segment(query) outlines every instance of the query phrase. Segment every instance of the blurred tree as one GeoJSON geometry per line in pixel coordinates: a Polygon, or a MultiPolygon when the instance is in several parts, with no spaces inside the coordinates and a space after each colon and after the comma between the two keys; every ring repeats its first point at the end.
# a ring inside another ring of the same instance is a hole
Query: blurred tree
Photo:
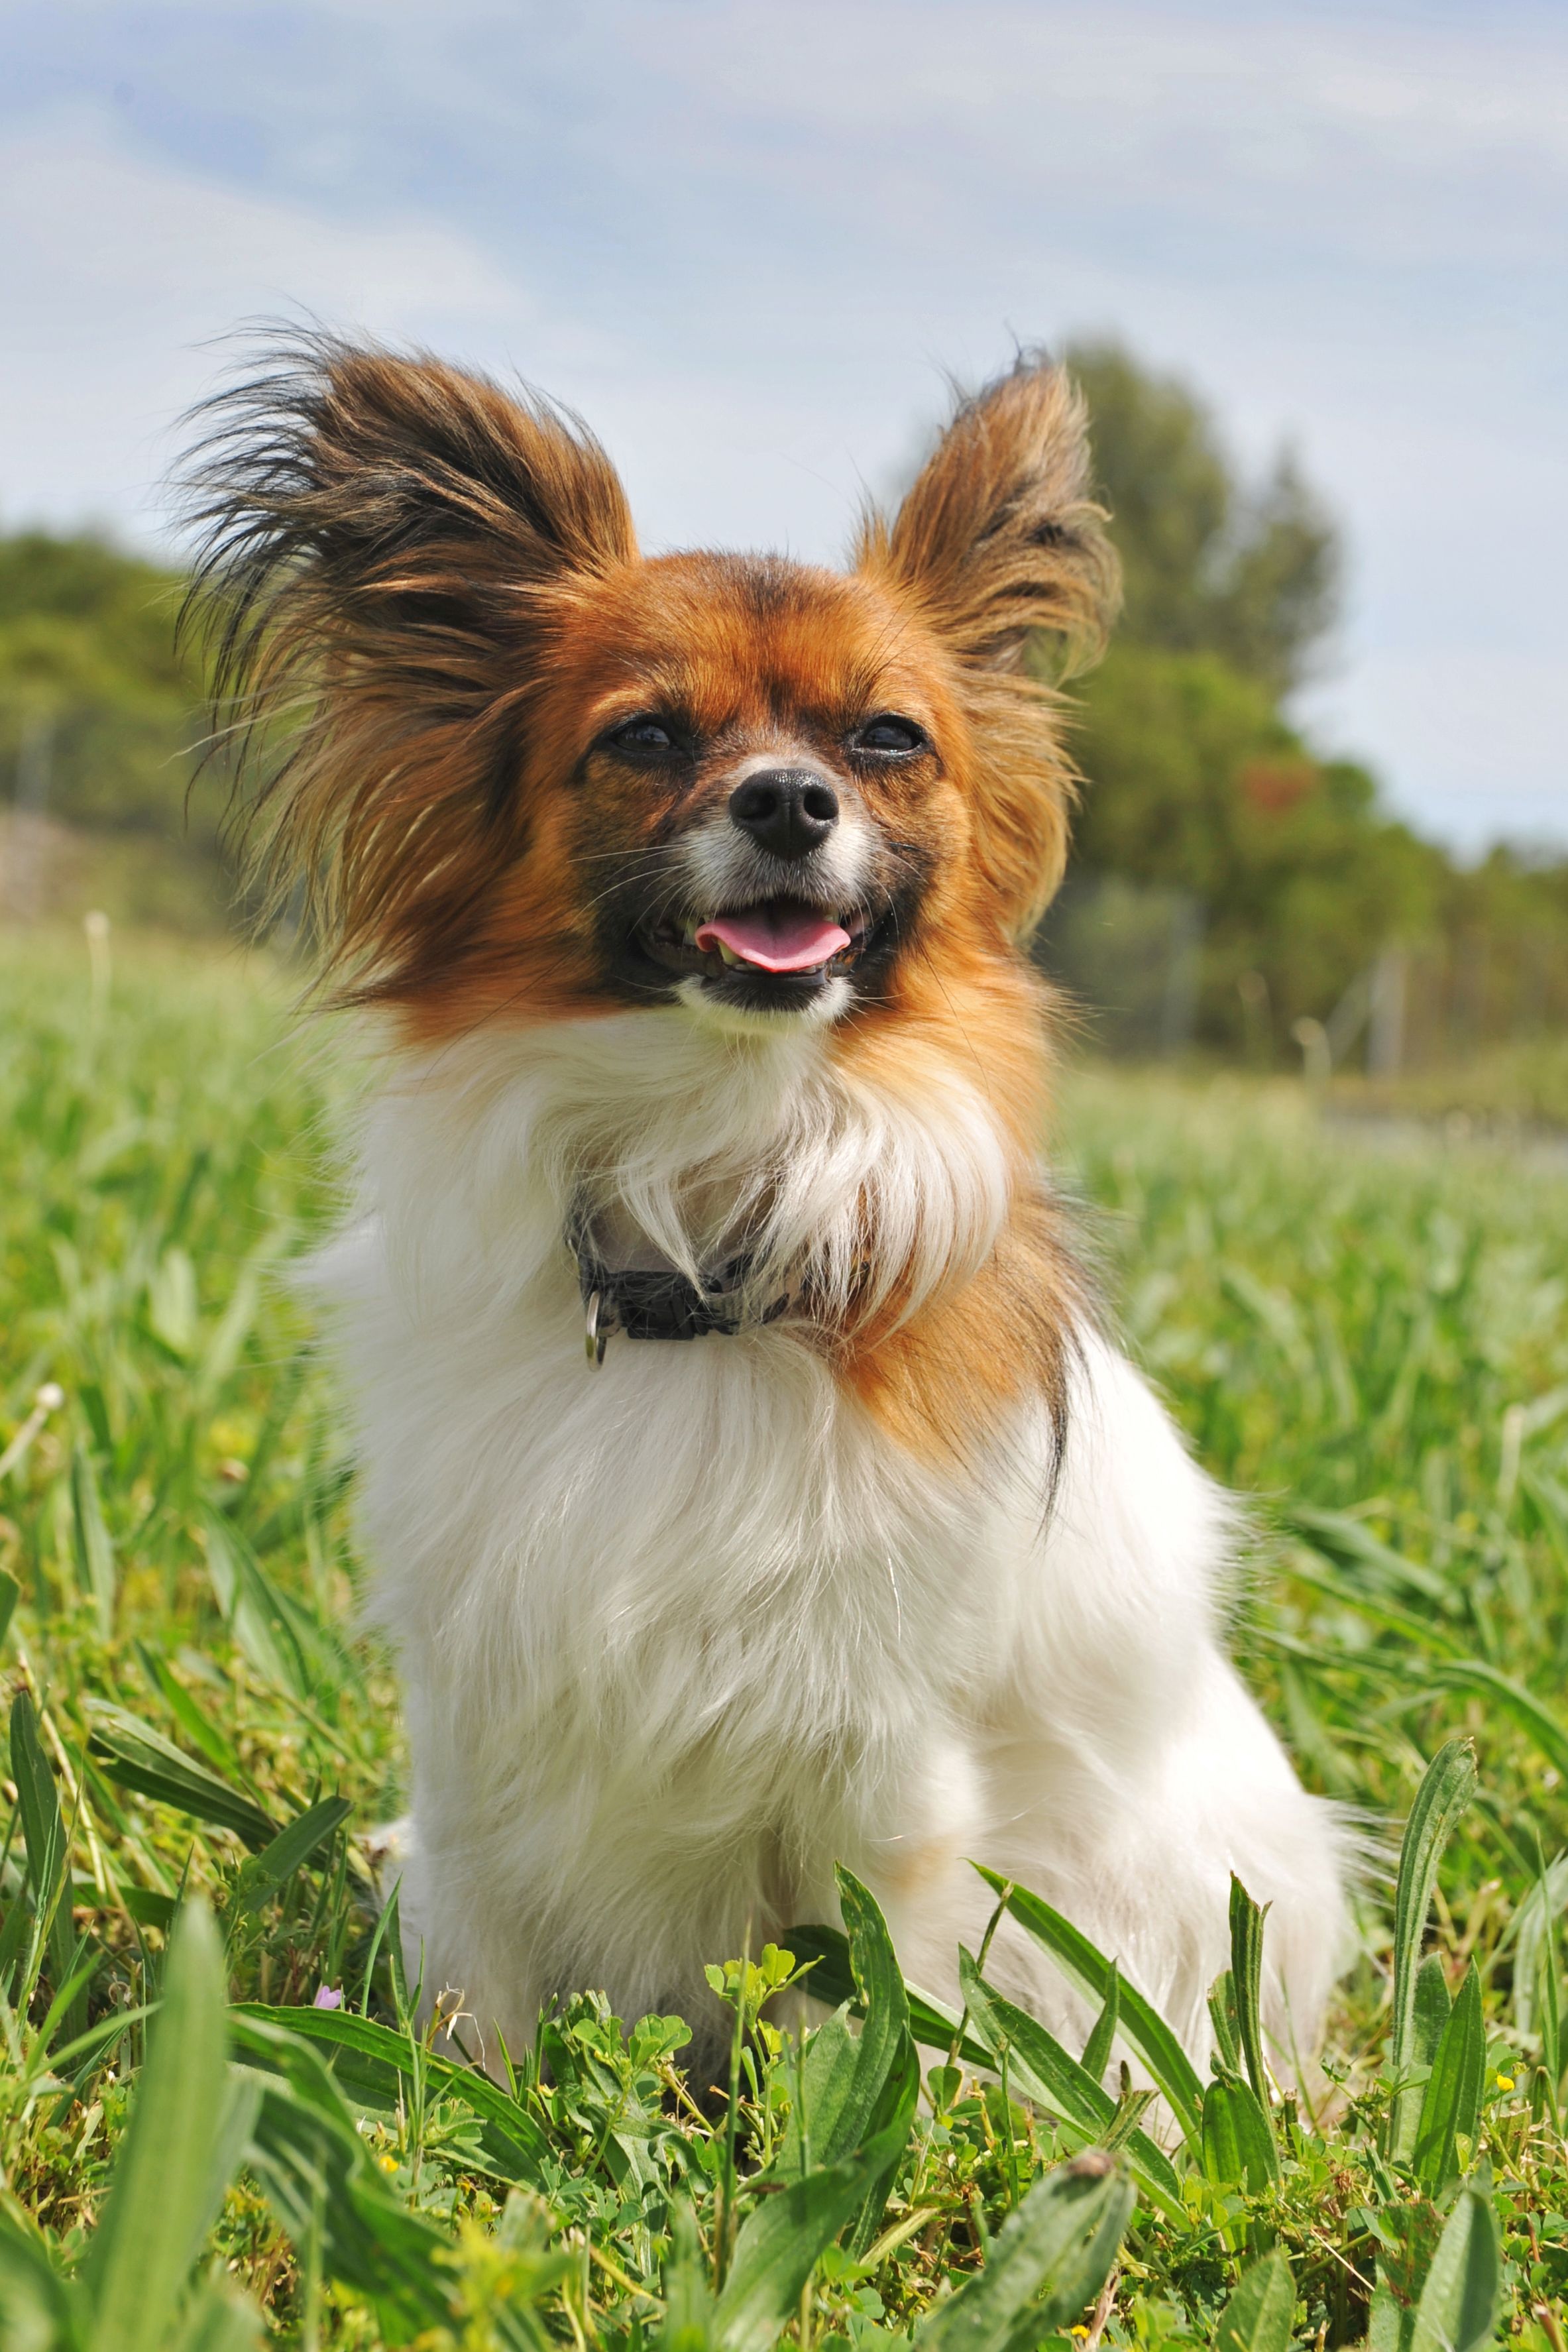
{"type": "Polygon", "coordinates": [[[1079,866],[1191,894],[1205,912],[1198,1008],[1202,1031],[1215,1042],[1238,1043],[1248,1018],[1245,975],[1259,973],[1277,1045],[1302,1013],[1321,1018],[1388,940],[1423,935],[1437,919],[1450,870],[1442,853],[1378,811],[1374,780],[1359,766],[1314,760],[1266,688],[1213,653],[1181,654],[1131,646],[1112,650],[1087,695],[1077,751],[1088,780],[1077,831],[1079,866]]]}
{"type": "Polygon", "coordinates": [[[1152,374],[1114,344],[1073,347],[1066,358],[1089,404],[1096,476],[1123,566],[1125,598],[1121,641],[1166,651],[1212,653],[1279,695],[1300,684],[1337,610],[1342,555],[1334,525],[1286,451],[1256,487],[1241,481],[1221,446],[1209,409],[1180,381],[1152,374]]]}
{"type": "Polygon", "coordinates": [[[1278,1049],[1300,1014],[1324,1018],[1352,980],[1391,939],[1420,935],[1437,920],[1449,868],[1443,856],[1378,810],[1374,781],[1359,767],[1318,761],[1282,710],[1282,698],[1306,677],[1333,618],[1341,564],[1337,534],[1324,509],[1285,455],[1259,485],[1247,485],[1225,454],[1207,407],[1181,383],[1149,373],[1123,350],[1101,343],[1070,351],[1068,361],[1089,399],[1097,478],[1123,567],[1126,605],[1110,654],[1082,691],[1077,748],[1086,783],[1075,836],[1075,866],[1190,895],[1204,911],[1198,998],[1199,1030],[1213,1042],[1237,1045],[1263,1013],[1278,1049]]]}
{"type": "Polygon", "coordinates": [[[29,530],[0,538],[0,795],[21,802],[58,823],[124,842],[132,854],[121,863],[145,899],[148,877],[158,877],[146,912],[209,921],[220,916],[226,888],[219,840],[221,793],[195,794],[186,811],[205,688],[198,656],[174,648],[173,622],[183,585],[179,576],[89,535],[65,538],[29,530]]]}

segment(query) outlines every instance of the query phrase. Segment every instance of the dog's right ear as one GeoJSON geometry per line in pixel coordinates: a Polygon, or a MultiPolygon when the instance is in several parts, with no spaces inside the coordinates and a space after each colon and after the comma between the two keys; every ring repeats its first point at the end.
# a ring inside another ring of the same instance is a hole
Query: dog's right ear
{"type": "Polygon", "coordinates": [[[437,362],[319,336],[287,345],[272,364],[195,412],[204,435],[185,480],[200,549],[187,614],[201,616],[215,640],[216,685],[242,743],[283,754],[250,802],[259,859],[275,901],[303,879],[329,959],[355,969],[370,992],[395,992],[395,972],[455,925],[522,821],[516,793],[530,700],[553,603],[637,554],[625,492],[605,452],[577,421],[526,391],[513,397],[487,381],[437,362]]]}

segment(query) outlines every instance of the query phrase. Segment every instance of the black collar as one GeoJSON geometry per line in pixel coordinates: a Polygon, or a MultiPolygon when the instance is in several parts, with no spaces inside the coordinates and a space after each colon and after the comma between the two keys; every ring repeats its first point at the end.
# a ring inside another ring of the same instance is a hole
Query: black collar
{"type": "Polygon", "coordinates": [[[710,1334],[730,1335],[773,1322],[784,1313],[794,1294],[787,1289],[760,1307],[747,1288],[752,1262],[746,1253],[734,1256],[696,1284],[677,1269],[611,1269],[600,1257],[586,1222],[574,1218],[564,1236],[576,1263],[584,1313],[586,1350],[590,1362],[602,1363],[610,1335],[617,1331],[637,1339],[683,1340],[710,1334]]]}

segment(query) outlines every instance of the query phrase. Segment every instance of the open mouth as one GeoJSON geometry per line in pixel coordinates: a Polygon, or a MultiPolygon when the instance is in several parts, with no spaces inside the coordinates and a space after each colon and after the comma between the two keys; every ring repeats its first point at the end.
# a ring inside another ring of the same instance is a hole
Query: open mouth
{"type": "Polygon", "coordinates": [[[719,979],[730,977],[773,987],[783,992],[805,992],[853,968],[879,925],[865,908],[828,912],[801,901],[779,898],[700,918],[668,919],[642,931],[642,942],[655,960],[671,971],[719,979]]]}

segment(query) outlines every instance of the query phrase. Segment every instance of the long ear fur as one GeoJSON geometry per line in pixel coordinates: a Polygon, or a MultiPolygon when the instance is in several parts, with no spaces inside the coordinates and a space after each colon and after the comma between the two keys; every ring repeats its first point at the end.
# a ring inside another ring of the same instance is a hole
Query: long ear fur
{"type": "Polygon", "coordinates": [[[972,781],[979,856],[1009,935],[1026,935],[1049,900],[1065,863],[1074,777],[1059,744],[1060,699],[1025,669],[1023,658],[1031,637],[1047,632],[1066,647],[1065,668],[1100,653],[1119,598],[1119,567],[1102,528],[1105,515],[1091,500],[1084,406],[1064,369],[1026,353],[1013,370],[960,405],[890,525],[876,514],[866,519],[857,551],[858,565],[910,602],[955,654],[976,741],[980,769],[972,781]]]}
{"type": "Polygon", "coordinates": [[[579,423],[527,391],[516,397],[450,366],[320,336],[285,345],[274,363],[196,412],[206,432],[186,479],[202,540],[189,611],[205,618],[216,639],[218,696],[227,698],[242,744],[255,751],[258,727],[287,748],[253,803],[260,865],[275,902],[302,878],[329,959],[363,995],[397,994],[454,936],[475,896],[520,840],[519,778],[530,696],[551,611],[580,582],[636,558],[625,493],[604,451],[579,423]]]}

